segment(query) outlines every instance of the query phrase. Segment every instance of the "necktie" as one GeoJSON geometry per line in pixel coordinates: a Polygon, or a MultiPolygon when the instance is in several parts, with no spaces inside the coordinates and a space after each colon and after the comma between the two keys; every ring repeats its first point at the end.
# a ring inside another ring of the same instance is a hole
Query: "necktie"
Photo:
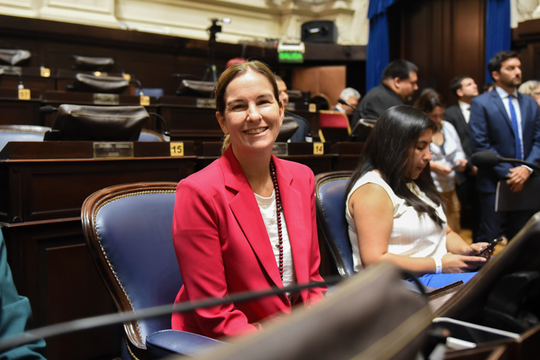
{"type": "Polygon", "coordinates": [[[522,160],[523,158],[522,153],[522,149],[518,123],[516,114],[515,109],[512,103],[512,95],[508,96],[509,107],[511,118],[512,124],[515,140],[515,157],[522,160]]]}

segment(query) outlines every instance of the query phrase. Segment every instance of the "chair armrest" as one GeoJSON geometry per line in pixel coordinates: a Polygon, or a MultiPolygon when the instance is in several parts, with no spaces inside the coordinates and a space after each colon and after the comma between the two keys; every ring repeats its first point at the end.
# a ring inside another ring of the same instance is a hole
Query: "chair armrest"
{"type": "Polygon", "coordinates": [[[148,336],[146,340],[147,350],[151,359],[160,359],[167,356],[173,355],[183,355],[193,357],[198,356],[216,346],[227,343],[200,335],[184,331],[168,329],[155,332],[148,336]]]}

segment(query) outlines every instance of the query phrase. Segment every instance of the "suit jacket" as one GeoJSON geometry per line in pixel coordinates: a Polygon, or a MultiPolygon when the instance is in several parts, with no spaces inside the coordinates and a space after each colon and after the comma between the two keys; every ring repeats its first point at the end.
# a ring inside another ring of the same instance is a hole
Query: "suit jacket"
{"type": "MultiPolygon", "coordinates": [[[[489,150],[504,158],[516,158],[514,134],[511,121],[507,113],[504,105],[498,93],[494,90],[476,97],[471,101],[471,114],[469,124],[471,147],[473,152],[489,150]]],[[[518,100],[522,119],[523,153],[525,161],[540,164],[540,115],[538,105],[535,100],[528,96],[518,93],[518,100]]],[[[506,176],[514,165],[507,163],[501,163],[493,168],[479,168],[477,178],[477,190],[484,192],[491,193],[496,191],[497,182],[506,176]]]]}
{"type": "MultiPolygon", "coordinates": [[[[174,244],[184,284],[177,296],[176,303],[214,297],[224,297],[233,293],[257,290],[267,290],[274,286],[283,287],[273,250],[254,193],[230,147],[222,157],[200,171],[181,181],[177,189],[173,228],[174,244]]],[[[273,157],[276,169],[285,220],[290,238],[296,281],[304,284],[313,281],[322,281],[318,271],[320,260],[317,232],[314,197],[314,175],[307,166],[273,157]]],[[[172,327],[216,338],[254,331],[260,328],[260,320],[289,313],[293,304],[302,303],[308,304],[312,301],[323,297],[325,289],[316,288],[303,291],[291,303],[285,294],[264,297],[247,302],[210,307],[187,313],[175,313],[172,318],[172,327]]]]}
{"type": "Polygon", "coordinates": [[[306,138],[311,136],[311,129],[310,125],[307,120],[300,116],[288,111],[285,111],[285,116],[289,116],[293,117],[296,122],[299,126],[295,133],[288,140],[291,142],[306,142],[306,138]]]}
{"type": "Polygon", "coordinates": [[[386,110],[393,106],[399,105],[403,105],[403,101],[389,88],[381,83],[380,85],[370,90],[361,100],[354,114],[351,126],[354,127],[360,118],[377,120],[386,110]]]}
{"type": "Polygon", "coordinates": [[[464,172],[456,171],[459,183],[462,184],[466,181],[467,177],[466,175],[471,170],[473,165],[471,161],[472,151],[470,143],[468,125],[464,117],[459,105],[452,105],[446,109],[443,118],[445,120],[452,124],[456,130],[460,139],[461,145],[464,152],[468,161],[466,168],[464,172]]]}

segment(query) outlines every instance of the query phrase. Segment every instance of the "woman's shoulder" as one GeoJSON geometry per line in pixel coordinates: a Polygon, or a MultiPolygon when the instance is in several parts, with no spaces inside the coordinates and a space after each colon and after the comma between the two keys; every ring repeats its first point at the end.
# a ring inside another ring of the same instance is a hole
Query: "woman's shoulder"
{"type": "Polygon", "coordinates": [[[372,170],[366,173],[358,179],[354,187],[358,187],[369,183],[373,183],[382,186],[387,184],[380,174],[377,170],[372,170]]]}
{"type": "Polygon", "coordinates": [[[219,164],[219,158],[202,169],[190,175],[183,179],[179,183],[178,188],[184,187],[195,188],[201,187],[207,189],[218,186],[224,182],[218,179],[223,179],[223,172],[219,164]]]}
{"type": "Polygon", "coordinates": [[[394,194],[378,172],[372,172],[367,173],[359,179],[347,197],[347,204],[352,204],[352,206],[359,206],[363,209],[371,209],[368,211],[379,211],[387,206],[394,207],[394,194]]]}
{"type": "Polygon", "coordinates": [[[369,185],[366,190],[379,188],[382,191],[386,192],[392,200],[394,193],[390,187],[382,177],[380,173],[376,169],[368,172],[358,179],[352,188],[348,196],[349,197],[357,190],[361,187],[364,187],[365,185],[369,185]]]}
{"type": "Polygon", "coordinates": [[[306,180],[314,177],[314,174],[311,168],[306,165],[293,161],[282,159],[277,158],[277,163],[278,161],[280,167],[285,168],[291,175],[296,180],[306,180]]]}
{"type": "Polygon", "coordinates": [[[442,121],[443,127],[443,129],[449,132],[453,133],[457,133],[457,132],[453,124],[448,121],[444,120],[442,121]]]}

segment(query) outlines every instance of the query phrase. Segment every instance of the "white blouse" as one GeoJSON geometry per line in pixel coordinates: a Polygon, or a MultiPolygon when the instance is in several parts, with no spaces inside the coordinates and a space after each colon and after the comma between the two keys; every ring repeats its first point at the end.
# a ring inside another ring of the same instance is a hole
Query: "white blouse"
{"type": "MultiPolygon", "coordinates": [[[[279,267],[279,241],[277,221],[277,215],[275,195],[275,189],[270,197],[263,197],[255,193],[254,193],[264,222],[268,233],[276,261],[276,263],[279,267]]],[[[283,244],[283,286],[286,287],[293,284],[295,281],[295,275],[290,241],[283,211],[281,211],[281,221],[283,244]]]]}
{"type": "MultiPolygon", "coordinates": [[[[445,141],[442,147],[440,147],[433,143],[431,143],[430,148],[432,156],[432,162],[439,162],[445,164],[448,168],[452,168],[457,165],[457,160],[462,160],[466,158],[457,132],[452,124],[446,121],[442,121],[442,125],[441,132],[444,136],[445,141]]],[[[456,175],[455,169],[450,174],[446,175],[439,174],[431,171],[431,175],[434,181],[436,187],[439,192],[447,192],[455,189],[456,175]]]]}
{"type": "Polygon", "coordinates": [[[393,226],[388,245],[388,253],[414,257],[422,257],[441,258],[447,253],[446,244],[446,217],[441,205],[436,206],[418,187],[414,182],[407,183],[410,190],[425,202],[435,208],[438,216],[445,222],[442,227],[435,223],[425,212],[420,216],[414,208],[406,204],[405,200],[397,196],[377,171],[370,171],[360,178],[347,196],[345,206],[349,237],[352,246],[354,270],[357,272],[362,269],[358,246],[358,239],[354,221],[348,209],[348,204],[352,193],[364,184],[371,183],[381,186],[387,193],[393,204],[393,226]]]}

